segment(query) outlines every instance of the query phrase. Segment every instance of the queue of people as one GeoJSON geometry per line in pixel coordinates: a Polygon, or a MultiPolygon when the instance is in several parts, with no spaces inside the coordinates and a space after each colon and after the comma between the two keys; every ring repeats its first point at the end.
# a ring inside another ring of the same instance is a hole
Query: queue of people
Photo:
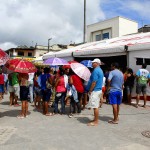
{"type": "Polygon", "coordinates": [[[79,76],[75,74],[71,68],[67,68],[60,66],[57,72],[50,68],[43,68],[35,73],[18,73],[14,72],[9,74],[6,81],[6,77],[0,69],[0,101],[3,97],[4,93],[4,88],[5,86],[5,91],[9,90],[10,96],[10,106],[19,106],[18,101],[19,99],[21,102],[21,113],[17,117],[21,119],[28,117],[28,102],[33,103],[36,109],[42,109],[43,115],[47,116],[51,116],[59,113],[60,115],[66,114],[66,105],[70,102],[69,115],[70,119],[76,113],[80,114],[82,110],[86,108],[93,109],[94,113],[94,119],[88,123],[88,126],[94,126],[98,125],[99,109],[103,103],[103,99],[106,98],[106,102],[112,105],[114,118],[107,122],[113,124],[118,124],[119,118],[120,105],[123,101],[131,104],[132,92],[136,78],[136,91],[137,95],[136,100],[136,106],[138,109],[140,96],[141,91],[144,97],[144,103],[143,107],[146,107],[146,98],[147,100],[146,92],[147,84],[150,80],[150,75],[148,70],[146,70],[146,64],[143,64],[141,70],[140,68],[136,74],[134,74],[132,68],[127,68],[124,74],[119,68],[118,63],[112,63],[110,72],[109,70],[104,74],[101,68],[101,63],[100,59],[96,58],[92,62],[93,71],[91,72],[91,76],[88,82],[83,81],[79,76]],[[53,111],[49,112],[49,107],[53,107],[53,111]],[[60,101],[61,108],[58,107],[60,101]]]}

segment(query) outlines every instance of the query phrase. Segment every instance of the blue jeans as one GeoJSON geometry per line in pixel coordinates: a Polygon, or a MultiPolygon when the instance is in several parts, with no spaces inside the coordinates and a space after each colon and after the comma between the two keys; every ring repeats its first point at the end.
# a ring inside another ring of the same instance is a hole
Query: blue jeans
{"type": "Polygon", "coordinates": [[[61,113],[64,114],[65,114],[65,102],[66,92],[62,92],[64,93],[56,93],[54,107],[54,113],[58,113],[58,103],[60,100],[61,104],[61,113]]]}

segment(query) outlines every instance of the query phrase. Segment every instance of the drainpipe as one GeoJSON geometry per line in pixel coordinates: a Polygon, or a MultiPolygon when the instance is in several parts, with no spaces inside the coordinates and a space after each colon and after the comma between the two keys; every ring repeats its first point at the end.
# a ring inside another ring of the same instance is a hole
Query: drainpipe
{"type": "Polygon", "coordinates": [[[129,67],[129,57],[128,46],[126,44],[124,47],[126,53],[127,61],[127,67],[129,67]]]}

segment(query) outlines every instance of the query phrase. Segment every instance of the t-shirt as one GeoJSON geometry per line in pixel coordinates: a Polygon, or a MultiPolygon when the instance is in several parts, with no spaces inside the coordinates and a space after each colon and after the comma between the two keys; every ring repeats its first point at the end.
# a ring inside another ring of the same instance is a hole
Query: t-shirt
{"type": "Polygon", "coordinates": [[[149,71],[145,69],[139,69],[136,74],[139,78],[138,81],[139,84],[145,84],[143,85],[147,84],[147,82],[150,77],[149,71]]]}
{"type": "Polygon", "coordinates": [[[34,73],[28,73],[29,77],[28,82],[29,80],[29,84],[33,84],[34,73]]]}
{"type": "Polygon", "coordinates": [[[90,88],[90,87],[92,83],[92,82],[96,82],[96,84],[93,90],[94,91],[98,91],[102,89],[103,80],[104,74],[103,76],[103,71],[102,70],[99,66],[95,68],[92,73],[89,80],[88,84],[86,88],[89,92],[90,88]]]}
{"type": "Polygon", "coordinates": [[[124,79],[123,74],[120,70],[116,69],[112,71],[109,73],[109,75],[108,80],[112,81],[110,83],[110,92],[121,91],[122,91],[122,86],[124,82],[124,79]]]}
{"type": "Polygon", "coordinates": [[[12,86],[17,85],[19,85],[18,77],[18,73],[14,72],[13,74],[12,72],[12,86]]]}
{"type": "Polygon", "coordinates": [[[77,91],[77,92],[82,93],[84,92],[84,87],[81,79],[79,79],[81,78],[76,75],[71,75],[73,81],[73,85],[74,85],[77,91]]]}
{"type": "Polygon", "coordinates": [[[42,90],[45,90],[46,88],[46,82],[47,80],[50,76],[50,74],[44,74],[40,75],[40,83],[41,81],[40,85],[42,90]]]}
{"type": "Polygon", "coordinates": [[[2,74],[0,74],[0,84],[4,84],[4,75],[2,74]]]}

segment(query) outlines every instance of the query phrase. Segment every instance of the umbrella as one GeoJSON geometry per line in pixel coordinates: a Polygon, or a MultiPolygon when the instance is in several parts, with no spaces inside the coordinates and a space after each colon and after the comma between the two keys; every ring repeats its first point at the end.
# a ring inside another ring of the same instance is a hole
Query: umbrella
{"type": "Polygon", "coordinates": [[[54,57],[55,58],[50,58],[45,60],[44,63],[44,64],[53,65],[53,66],[56,65],[67,65],[69,63],[65,60],[60,58],[54,57]]]}
{"type": "Polygon", "coordinates": [[[93,68],[92,67],[92,61],[90,60],[84,60],[80,62],[82,64],[87,67],[93,68]]]}
{"type": "Polygon", "coordinates": [[[70,65],[73,63],[79,63],[77,61],[71,60],[73,61],[68,61],[68,65],[64,65],[63,68],[66,69],[66,68],[70,69],[72,67],[70,65]]]}
{"type": "Polygon", "coordinates": [[[78,63],[72,63],[71,66],[71,68],[78,76],[86,81],[88,81],[91,75],[90,70],[82,64],[78,63]]]}
{"type": "Polygon", "coordinates": [[[9,59],[5,65],[5,67],[9,69],[10,70],[15,71],[13,72],[26,73],[30,73],[38,71],[37,70],[35,66],[30,62],[26,60],[20,59],[11,59],[10,61],[9,59]]]}
{"type": "Polygon", "coordinates": [[[9,59],[9,58],[8,54],[1,49],[0,50],[0,65],[4,65],[9,59]]]}

